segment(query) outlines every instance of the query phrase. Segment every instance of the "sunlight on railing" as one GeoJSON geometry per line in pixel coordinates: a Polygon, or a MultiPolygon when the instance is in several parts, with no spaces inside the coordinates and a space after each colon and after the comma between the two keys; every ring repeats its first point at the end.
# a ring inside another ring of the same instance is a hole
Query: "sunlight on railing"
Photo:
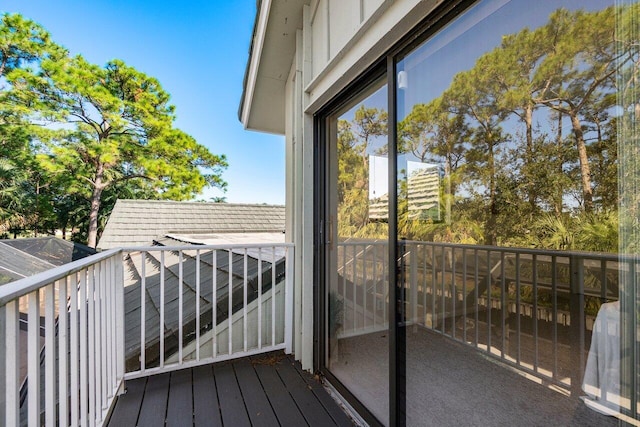
{"type": "Polygon", "coordinates": [[[3,406],[5,425],[74,425],[101,424],[121,386],[124,374],[123,340],[122,260],[120,250],[113,250],[62,266],[41,274],[2,286],[0,290],[0,309],[3,322],[2,353],[5,363],[5,401],[3,406]]]}
{"type": "Polygon", "coordinates": [[[125,379],[143,376],[281,349],[291,354],[293,331],[293,244],[164,247],[158,246],[107,251],[0,287],[0,383],[4,384],[0,409],[0,425],[101,425],[109,413],[118,394],[122,392],[125,379]]]}

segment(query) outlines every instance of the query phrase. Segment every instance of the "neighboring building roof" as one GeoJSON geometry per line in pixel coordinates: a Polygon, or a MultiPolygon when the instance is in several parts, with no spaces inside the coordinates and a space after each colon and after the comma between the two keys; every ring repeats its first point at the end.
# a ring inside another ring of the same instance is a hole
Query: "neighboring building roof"
{"type": "Polygon", "coordinates": [[[17,239],[6,239],[0,240],[0,285],[39,273],[96,253],[93,249],[86,246],[54,237],[48,237],[17,239]]]}
{"type": "MultiPolygon", "coordinates": [[[[285,268],[284,253],[274,253],[275,257],[269,257],[269,251],[264,249],[264,256],[258,258],[248,253],[245,261],[244,254],[222,250],[215,251],[215,264],[213,259],[214,251],[205,249],[199,251],[199,265],[196,249],[182,251],[183,321],[184,345],[195,339],[196,297],[197,279],[196,270],[200,270],[200,299],[201,335],[212,329],[213,305],[213,290],[212,283],[216,283],[216,325],[229,317],[229,283],[232,283],[232,313],[244,307],[244,282],[248,287],[246,296],[248,304],[258,297],[258,271],[262,272],[262,293],[269,291],[272,285],[272,270],[275,266],[276,284],[284,280],[285,268]],[[246,278],[243,272],[246,265],[246,278]]],[[[166,251],[162,254],[158,251],[141,252],[135,251],[125,255],[124,263],[125,293],[125,355],[127,368],[134,369],[139,368],[141,315],[141,291],[143,272],[145,277],[145,314],[146,360],[149,368],[159,361],[160,297],[161,282],[165,290],[164,332],[165,338],[165,358],[169,358],[178,348],[180,323],[178,317],[180,265],[178,252],[166,251]],[[164,275],[160,273],[164,260],[164,275]]],[[[167,236],[154,240],[154,246],[180,246],[186,243],[167,236]]]]}
{"type": "Polygon", "coordinates": [[[157,237],[172,234],[184,235],[189,234],[236,233],[282,233],[285,228],[285,207],[270,205],[193,202],[184,202],[141,200],[118,200],[111,214],[98,244],[99,249],[107,249],[119,247],[151,245],[157,237]]]}
{"type": "Polygon", "coordinates": [[[1,242],[0,243],[0,285],[2,285],[26,277],[48,270],[55,267],[54,265],[30,255],[1,242]]]}
{"type": "Polygon", "coordinates": [[[58,266],[95,254],[97,252],[88,246],[51,236],[44,237],[13,239],[2,240],[2,243],[9,245],[23,252],[25,252],[52,264],[58,266]]]}

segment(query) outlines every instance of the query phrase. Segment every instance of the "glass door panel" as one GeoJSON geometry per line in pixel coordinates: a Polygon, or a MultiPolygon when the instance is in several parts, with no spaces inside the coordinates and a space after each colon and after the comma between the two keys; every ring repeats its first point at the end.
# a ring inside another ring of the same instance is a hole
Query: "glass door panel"
{"type": "MultiPolygon", "coordinates": [[[[620,321],[621,278],[636,265],[618,258],[618,132],[627,114],[637,120],[638,108],[619,105],[619,85],[629,80],[615,78],[637,72],[637,36],[627,44],[617,42],[616,22],[637,22],[637,4],[616,10],[613,1],[595,0],[565,1],[481,0],[398,62],[397,122],[398,260],[403,288],[405,349],[397,349],[406,356],[406,425],[545,425],[608,425],[613,422],[582,402],[579,397],[610,410],[634,414],[637,396],[637,375],[593,367],[605,356],[615,367],[626,364],[621,356],[620,321]]],[[[635,307],[634,296],[623,301],[635,307]]]]}
{"type": "Polygon", "coordinates": [[[326,332],[325,365],[334,377],[383,424],[388,424],[389,381],[388,298],[388,195],[387,112],[387,87],[378,80],[355,101],[328,119],[329,148],[326,232],[328,236],[326,251],[327,267],[325,328],[326,332]]]}

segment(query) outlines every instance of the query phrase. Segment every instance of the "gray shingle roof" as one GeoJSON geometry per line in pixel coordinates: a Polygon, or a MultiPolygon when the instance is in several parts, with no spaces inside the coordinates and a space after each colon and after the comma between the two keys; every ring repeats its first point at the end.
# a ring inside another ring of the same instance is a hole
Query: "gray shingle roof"
{"type": "Polygon", "coordinates": [[[55,266],[59,266],[97,253],[93,248],[77,243],[51,236],[44,237],[12,239],[1,240],[1,242],[23,252],[47,262],[55,266]]]}
{"type": "MultiPolygon", "coordinates": [[[[145,317],[146,355],[147,367],[157,366],[159,359],[160,304],[162,258],[164,258],[165,315],[164,319],[165,355],[166,359],[178,350],[179,334],[179,253],[174,251],[166,251],[163,257],[157,250],[143,253],[137,251],[126,254],[124,259],[125,277],[125,353],[127,369],[139,369],[140,346],[142,265],[145,264],[145,317]]],[[[215,271],[213,267],[214,251],[204,249],[200,251],[200,262],[198,263],[195,249],[183,251],[183,319],[184,345],[195,339],[196,297],[196,270],[200,269],[200,299],[201,335],[212,329],[214,270],[216,287],[216,325],[228,318],[229,299],[229,283],[232,283],[232,313],[241,310],[244,305],[244,255],[223,250],[215,250],[215,271]],[[231,259],[231,272],[229,265],[231,259]]],[[[284,254],[271,262],[262,260],[262,289],[263,293],[271,289],[272,281],[272,268],[276,269],[276,284],[284,280],[285,268],[285,260],[284,254]]],[[[247,254],[247,303],[251,303],[258,296],[258,286],[259,260],[247,254]]],[[[166,237],[155,240],[155,246],[181,246],[185,243],[166,237]]]]}
{"type": "Polygon", "coordinates": [[[99,249],[106,249],[130,246],[150,245],[155,238],[168,234],[207,233],[269,232],[283,232],[285,227],[285,207],[270,205],[193,202],[185,202],[142,200],[118,200],[112,212],[98,244],[99,249]]]}
{"type": "Polygon", "coordinates": [[[53,236],[35,238],[13,239],[0,239],[0,285],[24,278],[85,257],[94,254],[95,250],[86,246],[54,237],[53,236]]]}
{"type": "Polygon", "coordinates": [[[29,276],[48,270],[55,267],[53,264],[28,254],[0,241],[0,285],[29,276]]]}

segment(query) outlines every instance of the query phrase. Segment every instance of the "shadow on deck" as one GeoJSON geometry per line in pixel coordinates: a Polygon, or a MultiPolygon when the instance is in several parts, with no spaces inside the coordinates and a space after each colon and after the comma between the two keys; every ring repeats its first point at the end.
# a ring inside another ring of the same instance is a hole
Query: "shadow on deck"
{"type": "Polygon", "coordinates": [[[281,352],[267,354],[146,377],[127,381],[127,393],[119,397],[107,426],[250,426],[350,426],[354,424],[326,391],[311,375],[301,369],[300,364],[281,352]]]}

